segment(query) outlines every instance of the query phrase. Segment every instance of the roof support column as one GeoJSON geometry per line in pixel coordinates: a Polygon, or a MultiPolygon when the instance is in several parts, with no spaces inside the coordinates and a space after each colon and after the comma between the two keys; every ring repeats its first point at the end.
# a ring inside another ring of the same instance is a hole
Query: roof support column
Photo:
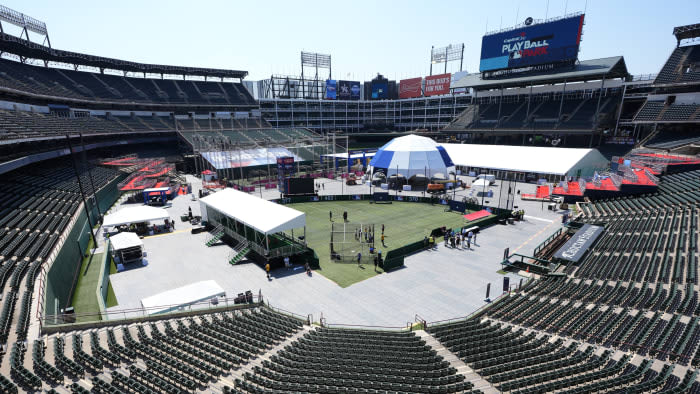
{"type": "Polygon", "coordinates": [[[604,75],[602,79],[601,84],[599,96],[598,98],[596,110],[593,122],[592,128],[595,128],[596,124],[598,123],[600,110],[600,106],[602,98],[604,86],[606,75],[604,75]]]}
{"type": "Polygon", "coordinates": [[[532,96],[532,92],[533,84],[531,83],[530,89],[529,91],[527,108],[526,115],[526,121],[529,119],[530,111],[531,100],[532,96]]]}
{"type": "Polygon", "coordinates": [[[567,82],[565,79],[561,95],[557,123],[561,120],[562,112],[563,108],[563,104],[564,98],[566,91],[566,86],[567,82]]]}
{"type": "Polygon", "coordinates": [[[498,114],[497,117],[496,126],[498,126],[500,122],[501,112],[501,108],[503,97],[503,87],[501,84],[500,95],[498,110],[498,114]]]}

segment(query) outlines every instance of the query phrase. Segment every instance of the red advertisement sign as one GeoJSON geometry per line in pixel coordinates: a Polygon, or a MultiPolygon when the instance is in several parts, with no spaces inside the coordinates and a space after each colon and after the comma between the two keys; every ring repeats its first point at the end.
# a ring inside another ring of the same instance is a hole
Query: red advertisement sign
{"type": "Polygon", "coordinates": [[[399,98],[412,98],[421,96],[421,89],[422,77],[406,79],[400,81],[399,86],[399,98]]]}
{"type": "Polygon", "coordinates": [[[451,74],[446,74],[436,75],[425,77],[425,82],[424,95],[427,96],[439,95],[448,94],[450,89],[451,78],[451,74]]]}

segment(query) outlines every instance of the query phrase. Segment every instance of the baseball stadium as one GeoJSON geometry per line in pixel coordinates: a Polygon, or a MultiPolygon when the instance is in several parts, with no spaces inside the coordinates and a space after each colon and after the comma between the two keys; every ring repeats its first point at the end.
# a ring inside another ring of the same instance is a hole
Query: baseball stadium
{"type": "Polygon", "coordinates": [[[700,252],[700,24],[664,25],[666,52],[657,56],[663,65],[652,75],[632,75],[621,50],[598,58],[580,58],[587,17],[585,10],[532,18],[482,34],[481,42],[430,48],[430,75],[394,80],[381,74],[367,81],[334,78],[331,54],[299,50],[298,75],[272,73],[253,82],[245,70],[148,63],[67,50],[79,44],[50,39],[46,21],[0,4],[0,392],[95,393],[700,393],[700,314],[698,274],[700,252]],[[467,71],[463,63],[478,57],[478,70],[467,71]]]}

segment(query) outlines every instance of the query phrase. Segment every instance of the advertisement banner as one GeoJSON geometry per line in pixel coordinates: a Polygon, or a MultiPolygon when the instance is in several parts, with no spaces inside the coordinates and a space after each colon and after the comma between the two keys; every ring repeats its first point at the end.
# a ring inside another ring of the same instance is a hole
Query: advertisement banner
{"type": "Polygon", "coordinates": [[[360,82],[352,82],[351,89],[351,99],[354,100],[360,100],[361,89],[360,86],[360,82]]]}
{"type": "Polygon", "coordinates": [[[425,78],[425,82],[424,95],[427,96],[440,95],[449,94],[450,85],[451,81],[451,74],[447,73],[449,74],[444,74],[429,76],[425,78]]]}
{"type": "Polygon", "coordinates": [[[400,81],[399,86],[399,98],[411,98],[420,97],[422,94],[421,90],[422,78],[418,77],[418,78],[405,79],[400,81]]]}
{"type": "Polygon", "coordinates": [[[382,99],[388,99],[388,82],[383,81],[381,82],[374,82],[374,80],[371,84],[371,99],[377,100],[382,99]]]}
{"type": "Polygon", "coordinates": [[[284,182],[286,178],[294,175],[294,164],[295,158],[292,156],[283,156],[276,159],[278,171],[278,190],[284,193],[288,193],[288,183],[284,182]]]}
{"type": "Polygon", "coordinates": [[[329,99],[334,100],[336,99],[336,80],[326,80],[326,88],[325,99],[329,99]]]}
{"type": "Polygon", "coordinates": [[[482,72],[503,69],[525,67],[550,63],[573,60],[577,58],[584,19],[584,15],[580,15],[550,22],[526,26],[504,32],[483,36],[479,70],[482,72]]]}
{"type": "Polygon", "coordinates": [[[360,100],[360,82],[356,81],[350,81],[339,80],[337,83],[337,100],[360,100]]]}
{"type": "Polygon", "coordinates": [[[553,257],[573,262],[577,262],[584,256],[586,252],[603,232],[604,227],[587,224],[584,224],[554,255],[553,257]]]}

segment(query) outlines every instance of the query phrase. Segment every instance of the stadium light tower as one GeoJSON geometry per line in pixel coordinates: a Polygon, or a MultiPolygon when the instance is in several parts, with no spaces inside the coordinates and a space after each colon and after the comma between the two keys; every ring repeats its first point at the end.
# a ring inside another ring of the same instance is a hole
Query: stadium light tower
{"type": "Polygon", "coordinates": [[[328,79],[330,79],[332,74],[331,63],[331,55],[301,51],[301,68],[302,90],[302,97],[306,99],[306,84],[304,76],[304,71],[306,67],[311,67],[315,69],[314,81],[314,92],[320,91],[316,85],[320,84],[319,77],[319,69],[328,69],[328,79]]]}
{"type": "Polygon", "coordinates": [[[459,60],[460,62],[460,72],[463,68],[464,49],[465,47],[464,43],[460,44],[451,44],[445,47],[437,48],[431,45],[431,52],[430,75],[432,75],[433,68],[433,64],[445,63],[444,73],[447,73],[447,62],[459,60]]]}
{"type": "MultiPolygon", "coordinates": [[[[29,31],[42,35],[44,38],[42,45],[46,44],[51,47],[50,41],[46,25],[45,23],[29,16],[4,6],[0,5],[0,21],[8,23],[21,28],[22,30],[19,38],[23,38],[31,42],[29,31]]],[[[5,32],[1,23],[0,24],[0,34],[5,32]]]]}

